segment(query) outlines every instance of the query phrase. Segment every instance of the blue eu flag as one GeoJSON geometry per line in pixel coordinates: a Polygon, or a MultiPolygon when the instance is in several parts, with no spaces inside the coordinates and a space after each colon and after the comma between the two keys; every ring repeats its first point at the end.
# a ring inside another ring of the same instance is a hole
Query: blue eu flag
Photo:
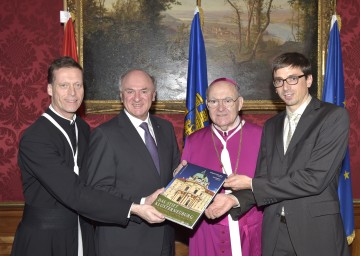
{"type": "Polygon", "coordinates": [[[189,49],[188,75],[187,82],[186,107],[184,129],[184,138],[194,132],[208,125],[209,125],[209,119],[206,107],[206,90],[208,85],[207,74],[206,54],[204,41],[200,23],[200,16],[198,7],[196,7],[195,14],[191,25],[189,49]]]}
{"type": "MultiPolygon", "coordinates": [[[[332,17],[330,34],[328,48],[328,53],[326,63],[326,69],[325,73],[323,93],[322,97],[323,101],[332,103],[345,108],[344,79],[340,37],[338,25],[337,16],[333,15],[332,17]]],[[[344,159],[342,165],[339,181],[338,194],[340,202],[341,214],[345,230],[347,236],[348,244],[351,244],[355,236],[354,225],[353,200],[352,199],[352,186],[351,182],[350,167],[349,148],[348,148],[344,159]]]]}

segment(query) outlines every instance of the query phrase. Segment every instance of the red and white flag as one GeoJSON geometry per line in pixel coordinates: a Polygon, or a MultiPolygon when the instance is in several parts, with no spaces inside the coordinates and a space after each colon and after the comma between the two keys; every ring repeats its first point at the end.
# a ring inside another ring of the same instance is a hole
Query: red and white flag
{"type": "Polygon", "coordinates": [[[65,28],[64,34],[63,51],[63,56],[67,56],[72,57],[77,63],[78,61],[78,57],[76,44],[76,40],[74,28],[72,18],[70,17],[67,22],[65,28]]]}

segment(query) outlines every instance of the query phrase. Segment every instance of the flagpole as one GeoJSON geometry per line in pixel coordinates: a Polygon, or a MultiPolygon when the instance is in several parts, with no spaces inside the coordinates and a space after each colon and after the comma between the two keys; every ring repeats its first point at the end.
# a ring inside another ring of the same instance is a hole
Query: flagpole
{"type": "Polygon", "coordinates": [[[68,0],[63,0],[63,8],[64,6],[63,10],[65,11],[68,10],[67,1],[68,0]]]}
{"type": "Polygon", "coordinates": [[[201,29],[203,29],[204,25],[203,27],[204,23],[204,18],[203,11],[201,7],[201,0],[197,0],[196,3],[197,6],[199,10],[200,21],[201,29]]]}

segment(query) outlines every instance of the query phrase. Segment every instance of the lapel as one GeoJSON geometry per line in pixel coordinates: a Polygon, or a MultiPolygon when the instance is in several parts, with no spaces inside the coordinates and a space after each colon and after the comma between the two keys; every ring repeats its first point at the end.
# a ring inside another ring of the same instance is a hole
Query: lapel
{"type": "MultiPolygon", "coordinates": [[[[78,149],[77,163],[80,169],[82,166],[88,144],[89,136],[89,131],[86,130],[86,127],[83,127],[79,116],[76,117],[77,122],[76,122],[78,130],[78,149]]],[[[69,160],[69,165],[74,165],[74,159],[72,151],[66,138],[62,132],[49,120],[46,119],[46,124],[53,128],[55,128],[61,137],[64,143],[64,146],[67,153],[71,155],[71,160],[69,160]]],[[[61,118],[49,108],[45,111],[45,112],[53,118],[65,131],[67,134],[67,132],[66,128],[62,126],[61,118]]]]}
{"type": "Polygon", "coordinates": [[[307,131],[308,127],[309,129],[309,124],[311,124],[315,121],[312,120],[317,117],[316,116],[314,111],[319,108],[320,108],[321,101],[313,97],[312,99],[306,108],[299,121],[297,125],[287,150],[287,152],[291,151],[292,148],[300,142],[303,136],[307,131]]]}
{"type": "Polygon", "coordinates": [[[284,145],[283,141],[284,125],[284,120],[286,116],[286,111],[284,111],[280,113],[279,118],[277,118],[275,125],[275,129],[274,133],[276,137],[275,138],[276,147],[281,159],[285,158],[284,157],[284,145]],[[280,133],[275,131],[283,131],[280,133]]]}
{"type": "Polygon", "coordinates": [[[89,132],[85,129],[88,127],[85,127],[82,125],[79,117],[77,117],[78,136],[78,159],[79,167],[81,164],[83,159],[86,152],[86,148],[88,147],[89,136],[89,132]]]}
{"type": "MultiPolygon", "coordinates": [[[[143,163],[150,172],[158,178],[159,176],[154,163],[150,154],[146,146],[138,132],[124,111],[121,111],[118,116],[118,124],[120,129],[121,137],[126,141],[125,145],[126,145],[132,149],[131,151],[133,151],[140,155],[144,159],[143,163]]],[[[155,133],[156,139],[158,143],[159,136],[155,133]]],[[[151,119],[152,124],[154,127],[153,119],[151,119]]],[[[161,165],[161,159],[160,161],[160,167],[161,165]]],[[[160,158],[160,153],[159,156],[160,158]]]]}

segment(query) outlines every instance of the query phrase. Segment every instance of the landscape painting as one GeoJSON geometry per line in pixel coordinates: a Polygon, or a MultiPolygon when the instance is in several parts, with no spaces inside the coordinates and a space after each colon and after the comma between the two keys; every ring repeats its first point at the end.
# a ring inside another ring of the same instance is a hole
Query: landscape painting
{"type": "MultiPolygon", "coordinates": [[[[196,0],[68,0],[68,4],[79,17],[78,35],[80,39],[81,58],[85,73],[86,94],[85,100],[91,103],[119,101],[118,87],[119,77],[128,70],[134,68],[144,69],[157,79],[157,102],[185,102],[186,92],[190,30],[196,4],[196,0]]],[[[309,57],[313,64],[314,82],[310,92],[318,97],[318,88],[319,36],[319,1],[299,0],[202,0],[201,5],[202,28],[206,50],[209,82],[219,77],[229,77],[240,83],[245,101],[268,105],[275,104],[278,100],[271,79],[271,61],[275,56],[288,51],[299,51],[309,57]]]]}

